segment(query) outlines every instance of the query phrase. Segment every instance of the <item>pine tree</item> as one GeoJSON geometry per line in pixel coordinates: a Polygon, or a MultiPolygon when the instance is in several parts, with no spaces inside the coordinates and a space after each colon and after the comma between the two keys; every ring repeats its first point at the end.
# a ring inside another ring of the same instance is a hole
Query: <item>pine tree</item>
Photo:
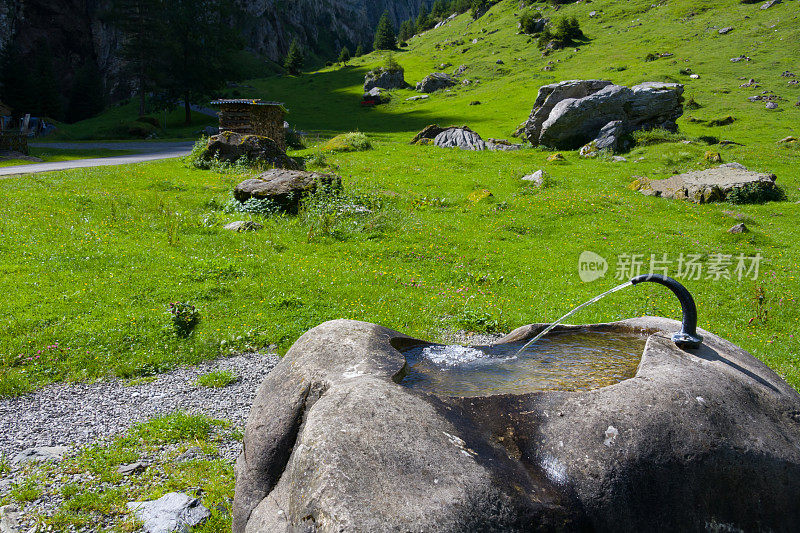
{"type": "Polygon", "coordinates": [[[233,17],[236,9],[233,0],[170,0],[164,3],[164,25],[166,31],[162,41],[164,50],[161,54],[157,83],[157,87],[163,90],[175,101],[182,100],[185,113],[185,124],[192,124],[191,103],[214,93],[224,86],[226,81],[237,77],[239,66],[232,55],[244,45],[238,31],[228,23],[233,17]]]}
{"type": "Polygon", "coordinates": [[[348,48],[346,46],[344,47],[343,47],[338,57],[338,62],[346,66],[347,62],[351,59],[351,56],[348,48]]]}
{"type": "Polygon", "coordinates": [[[105,104],[105,92],[102,77],[99,70],[93,59],[89,59],[76,72],[70,95],[66,118],[68,122],[75,122],[95,116],[104,110],[105,104]]]}
{"type": "Polygon", "coordinates": [[[378,23],[376,30],[373,48],[376,50],[391,50],[396,49],[396,40],[394,28],[389,18],[388,11],[382,15],[382,16],[378,23]]]}
{"type": "Polygon", "coordinates": [[[289,74],[295,75],[299,75],[305,59],[303,51],[296,36],[291,43],[286,57],[284,61],[284,67],[289,74]]]}
{"type": "Polygon", "coordinates": [[[432,21],[427,7],[424,3],[420,6],[420,10],[415,23],[416,29],[417,32],[421,32],[426,30],[433,26],[432,21]]]}
{"type": "Polygon", "coordinates": [[[447,2],[444,0],[436,0],[433,5],[431,12],[433,16],[437,19],[442,19],[447,16],[449,7],[447,2]]]}
{"type": "Polygon", "coordinates": [[[57,120],[63,120],[64,105],[62,96],[60,92],[54,69],[51,49],[46,41],[42,40],[36,43],[36,53],[33,63],[33,70],[32,75],[34,91],[33,95],[37,105],[30,111],[41,117],[46,117],[57,120]]]}
{"type": "Polygon", "coordinates": [[[363,56],[364,54],[363,46],[360,44],[358,44],[357,48],[356,48],[354,56],[357,57],[363,56]]]}
{"type": "Polygon", "coordinates": [[[408,19],[401,24],[400,29],[398,33],[398,39],[402,41],[406,41],[412,37],[417,33],[416,27],[414,19],[408,19]]]}
{"type": "Polygon", "coordinates": [[[139,101],[139,116],[145,115],[145,95],[156,88],[156,79],[158,71],[164,70],[164,66],[159,63],[165,49],[164,42],[169,34],[164,24],[165,16],[164,3],[159,0],[114,0],[111,4],[111,8],[103,14],[103,19],[122,34],[122,44],[119,50],[119,56],[124,62],[125,68],[134,80],[135,88],[139,101]]]}
{"type": "Polygon", "coordinates": [[[487,0],[473,0],[470,10],[471,18],[476,19],[483,15],[487,11],[489,7],[487,0]]]}
{"type": "Polygon", "coordinates": [[[32,113],[37,104],[35,97],[35,87],[30,70],[17,44],[11,43],[5,49],[0,66],[0,100],[13,109],[14,116],[18,118],[27,113],[32,113]]]}

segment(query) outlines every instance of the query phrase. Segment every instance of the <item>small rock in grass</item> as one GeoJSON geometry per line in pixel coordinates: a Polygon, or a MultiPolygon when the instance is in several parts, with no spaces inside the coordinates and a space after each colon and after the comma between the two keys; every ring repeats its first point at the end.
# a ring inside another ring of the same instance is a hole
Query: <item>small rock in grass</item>
{"type": "Polygon", "coordinates": [[[728,230],[728,233],[735,234],[740,234],[749,232],[749,230],[744,223],[740,223],[735,225],[728,230]]]}
{"type": "Polygon", "coordinates": [[[11,461],[11,466],[20,466],[30,462],[59,461],[70,449],[65,446],[53,446],[51,447],[33,447],[25,449],[14,457],[11,461]]]}
{"type": "Polygon", "coordinates": [[[706,162],[713,163],[720,163],[723,161],[719,152],[707,151],[704,155],[704,159],[706,162]]]}
{"type": "Polygon", "coordinates": [[[183,462],[193,460],[204,457],[205,455],[200,447],[194,446],[189,448],[181,454],[174,460],[177,462],[183,462]]]}
{"type": "Polygon", "coordinates": [[[689,78],[690,77],[692,79],[698,79],[701,77],[697,74],[690,74],[689,78]]]}
{"type": "Polygon", "coordinates": [[[541,186],[544,184],[547,174],[541,169],[536,171],[531,174],[524,176],[520,179],[531,182],[534,186],[541,186]]]}
{"type": "Polygon", "coordinates": [[[123,475],[128,475],[137,474],[142,472],[146,469],[147,465],[141,462],[136,462],[128,464],[118,466],[117,472],[123,475]]]}
{"type": "Polygon", "coordinates": [[[612,156],[611,160],[613,161],[611,162],[627,162],[627,160],[625,157],[621,156],[612,156]]]}
{"type": "Polygon", "coordinates": [[[234,221],[224,226],[224,229],[237,232],[256,231],[262,229],[263,225],[259,223],[252,221],[234,221]]]}
{"type": "Polygon", "coordinates": [[[761,5],[763,6],[759,9],[764,10],[768,9],[772,7],[774,7],[773,6],[781,3],[781,0],[770,0],[761,5]]]}
{"type": "Polygon", "coordinates": [[[489,190],[485,189],[478,189],[469,194],[468,200],[473,203],[478,203],[487,199],[493,196],[493,195],[489,190]]]}
{"type": "Polygon", "coordinates": [[[778,141],[778,143],[792,143],[797,142],[797,138],[796,138],[792,136],[788,136],[778,141]]]}
{"type": "Polygon", "coordinates": [[[719,28],[718,32],[720,35],[724,35],[732,31],[733,31],[734,28],[732,27],[725,27],[720,29],[719,28]]]}
{"type": "Polygon", "coordinates": [[[424,94],[422,95],[418,95],[407,98],[405,99],[408,101],[415,101],[427,99],[429,98],[429,94],[424,94]]]}
{"type": "Polygon", "coordinates": [[[566,160],[562,154],[560,153],[555,153],[548,156],[547,161],[549,162],[564,161],[566,160]]]}
{"type": "Polygon", "coordinates": [[[210,513],[208,509],[201,504],[200,500],[183,493],[171,492],[156,500],[128,502],[127,506],[143,524],[144,531],[148,533],[161,533],[188,532],[190,527],[199,524],[209,517],[210,513]]]}
{"type": "Polygon", "coordinates": [[[498,59],[496,62],[496,64],[501,65],[505,64],[503,63],[505,62],[501,59],[498,59]]]}
{"type": "Polygon", "coordinates": [[[0,533],[17,533],[21,531],[21,525],[20,523],[22,515],[19,509],[16,505],[10,504],[0,507],[0,533]]]}
{"type": "Polygon", "coordinates": [[[768,102],[765,104],[765,108],[769,110],[773,110],[778,108],[778,104],[774,102],[768,102]]]}

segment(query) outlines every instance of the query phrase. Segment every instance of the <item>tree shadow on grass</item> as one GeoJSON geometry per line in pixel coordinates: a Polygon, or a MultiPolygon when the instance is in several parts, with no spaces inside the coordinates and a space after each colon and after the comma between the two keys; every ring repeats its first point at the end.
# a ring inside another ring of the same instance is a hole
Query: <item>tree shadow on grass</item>
{"type": "MultiPolygon", "coordinates": [[[[351,66],[330,71],[318,72],[296,77],[277,77],[253,81],[252,96],[265,99],[283,102],[289,110],[286,120],[298,129],[332,133],[347,131],[358,131],[376,133],[415,132],[430,124],[451,125],[463,120],[458,114],[444,114],[437,111],[417,108],[404,111],[393,105],[388,109],[384,106],[366,107],[361,106],[362,87],[367,68],[351,66]]],[[[394,92],[393,97],[395,102],[407,97],[394,92]]]]}

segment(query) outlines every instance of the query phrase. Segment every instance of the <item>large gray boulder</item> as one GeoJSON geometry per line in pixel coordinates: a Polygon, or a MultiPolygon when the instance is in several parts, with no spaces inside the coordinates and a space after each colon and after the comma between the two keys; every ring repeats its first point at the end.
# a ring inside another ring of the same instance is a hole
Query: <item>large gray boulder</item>
{"type": "Polygon", "coordinates": [[[274,140],[269,137],[225,131],[208,139],[207,147],[202,156],[207,162],[216,159],[224,162],[235,163],[243,157],[253,163],[261,163],[280,168],[291,169],[298,169],[302,166],[286,154],[274,140]]]}
{"type": "Polygon", "coordinates": [[[649,82],[630,88],[613,84],[605,80],[572,80],[544,86],[540,89],[532,111],[527,121],[522,127],[522,132],[533,145],[542,145],[560,149],[574,149],[597,139],[601,131],[610,124],[615,123],[616,139],[610,144],[616,145],[619,136],[641,129],[664,128],[673,131],[677,128],[675,122],[683,112],[682,101],[683,86],[678,84],[649,82]]]}
{"type": "Polygon", "coordinates": [[[233,194],[235,199],[243,203],[252,198],[259,199],[268,199],[275,203],[277,211],[297,212],[299,204],[303,197],[313,193],[321,186],[334,190],[341,188],[341,177],[334,175],[314,172],[291,170],[274,169],[263,173],[256,177],[247,179],[239,183],[234,189],[233,194]]]}
{"type": "Polygon", "coordinates": [[[467,128],[448,128],[436,135],[432,143],[436,146],[446,148],[453,148],[455,147],[467,150],[483,150],[487,149],[487,145],[478,134],[467,128]]]}
{"type": "Polygon", "coordinates": [[[450,75],[442,72],[436,72],[427,76],[422,80],[416,84],[416,91],[424,93],[430,93],[449,87],[454,86],[456,83],[450,75]]]}
{"type": "Polygon", "coordinates": [[[654,180],[641,177],[634,181],[631,188],[649,196],[657,196],[666,198],[687,200],[696,203],[704,203],[725,201],[729,195],[736,189],[748,188],[751,195],[761,189],[762,197],[770,197],[768,193],[775,189],[776,175],[751,171],[739,163],[728,163],[707,170],[687,172],[664,179],[654,180]]]}
{"type": "Polygon", "coordinates": [[[392,89],[404,88],[408,85],[404,79],[404,71],[402,68],[389,70],[384,68],[378,68],[368,72],[365,76],[363,87],[364,94],[375,88],[392,89]]]}
{"type": "MultiPolygon", "coordinates": [[[[587,327],[599,331],[619,331],[649,335],[635,378],[586,392],[553,391],[463,398],[431,395],[398,384],[407,371],[403,350],[429,344],[377,325],[347,320],[328,321],[304,334],[263,382],[247,422],[242,453],[236,462],[233,533],[341,532],[614,531],[799,530],[800,521],[800,395],[771,370],[742,349],[704,330],[702,347],[687,352],[677,348],[669,337],[680,325],[668,319],[643,318],[587,327]]],[[[546,325],[521,327],[498,342],[525,342],[546,325]]]]}

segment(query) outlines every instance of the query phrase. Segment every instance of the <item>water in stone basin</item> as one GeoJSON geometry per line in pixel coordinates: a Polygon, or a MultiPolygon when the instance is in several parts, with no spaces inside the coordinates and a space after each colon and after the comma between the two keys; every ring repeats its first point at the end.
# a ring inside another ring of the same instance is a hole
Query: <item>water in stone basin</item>
{"type": "Polygon", "coordinates": [[[594,389],[613,384],[635,376],[647,338],[629,333],[575,330],[568,332],[551,334],[519,353],[522,343],[468,347],[456,345],[431,345],[403,352],[408,364],[408,372],[400,384],[429,393],[444,396],[461,396],[468,397],[501,394],[519,394],[547,390],[581,391],[594,389]]]}

